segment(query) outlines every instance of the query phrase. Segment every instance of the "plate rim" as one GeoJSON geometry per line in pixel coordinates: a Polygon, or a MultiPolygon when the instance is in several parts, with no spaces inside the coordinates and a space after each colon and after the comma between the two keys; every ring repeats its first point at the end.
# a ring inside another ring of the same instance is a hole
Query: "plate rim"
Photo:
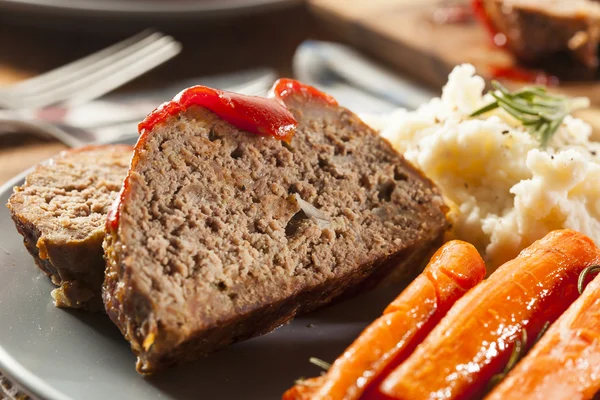
{"type": "MultiPolygon", "coordinates": [[[[3,375],[7,376],[10,381],[16,383],[18,387],[26,392],[31,394],[35,397],[46,400],[70,400],[71,398],[59,392],[43,380],[31,372],[9,354],[0,342],[0,371],[3,375]]],[[[10,191],[21,182],[24,181],[27,175],[34,170],[34,166],[23,171],[15,176],[5,183],[0,186],[0,194],[10,191]]],[[[48,162],[52,157],[41,162],[43,163],[48,162]]]]}
{"type": "Polygon", "coordinates": [[[55,389],[50,385],[27,369],[16,360],[0,345],[0,368],[2,375],[6,376],[11,383],[15,383],[18,388],[36,398],[47,400],[71,400],[71,397],[66,396],[55,389]]]}
{"type": "Polygon", "coordinates": [[[45,0],[0,0],[0,8],[7,8],[19,11],[40,12],[50,12],[66,14],[79,13],[99,13],[116,16],[131,16],[135,15],[148,16],[186,16],[204,14],[208,16],[231,14],[235,12],[243,13],[254,12],[266,7],[273,8],[281,8],[302,3],[302,0],[253,0],[249,1],[233,0],[193,1],[187,1],[180,3],[147,0],[129,1],[123,2],[115,0],[100,0],[88,1],[66,0],[56,0],[52,2],[45,0]]]}

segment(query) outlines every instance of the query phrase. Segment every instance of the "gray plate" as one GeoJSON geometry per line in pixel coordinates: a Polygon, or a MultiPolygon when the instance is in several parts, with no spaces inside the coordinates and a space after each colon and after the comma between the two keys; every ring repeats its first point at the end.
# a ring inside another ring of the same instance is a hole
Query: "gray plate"
{"type": "Polygon", "coordinates": [[[0,0],[0,9],[38,14],[47,14],[88,18],[105,17],[130,18],[142,18],[154,21],[178,18],[190,19],[209,18],[234,16],[270,10],[289,6],[300,3],[300,0],[167,0],[0,0]]]}
{"type": "Polygon", "coordinates": [[[0,188],[0,318],[0,370],[34,395],[48,400],[67,399],[103,400],[109,399],[280,399],[284,390],[292,385],[296,378],[319,375],[320,370],[307,361],[311,355],[331,362],[349,344],[368,323],[374,319],[401,289],[373,291],[297,319],[269,334],[230,347],[210,355],[194,363],[175,367],[156,377],[144,378],[136,374],[134,366],[135,358],[118,330],[105,315],[98,315],[55,308],[50,300],[51,283],[35,266],[31,257],[26,251],[5,207],[13,186],[23,183],[23,174],[0,188]]]}

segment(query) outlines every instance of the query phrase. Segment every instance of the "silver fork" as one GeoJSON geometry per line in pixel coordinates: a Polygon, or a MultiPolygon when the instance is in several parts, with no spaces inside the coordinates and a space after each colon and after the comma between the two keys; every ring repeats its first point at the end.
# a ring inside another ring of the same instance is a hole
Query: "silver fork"
{"type": "MultiPolygon", "coordinates": [[[[3,133],[20,132],[25,132],[41,137],[54,138],[71,147],[76,147],[95,142],[108,142],[126,136],[137,137],[137,123],[154,107],[167,98],[162,96],[160,101],[153,101],[148,109],[146,102],[151,100],[141,102],[140,107],[128,111],[123,115],[124,119],[117,119],[107,120],[105,124],[94,123],[88,126],[76,126],[63,123],[55,123],[39,119],[23,113],[17,117],[13,111],[8,112],[0,110],[0,138],[3,133]]],[[[250,95],[265,96],[277,76],[275,71],[267,68],[258,68],[256,69],[214,77],[207,77],[211,81],[206,83],[225,90],[250,95]]],[[[175,92],[167,95],[172,96],[175,92]]]]}
{"type": "Polygon", "coordinates": [[[178,54],[181,50],[181,45],[171,37],[158,32],[145,31],[137,35],[83,58],[25,81],[8,86],[0,88],[0,107],[11,110],[36,109],[58,104],[66,106],[78,105],[99,97],[128,82],[138,76],[152,69],[178,54]]]}
{"type": "MultiPolygon", "coordinates": [[[[133,138],[138,137],[137,126],[141,118],[134,121],[125,122],[98,127],[92,130],[66,129],[66,133],[71,137],[82,141],[76,145],[88,144],[90,141],[100,143],[107,143],[115,141],[117,139],[133,138]]],[[[232,92],[253,96],[259,96],[263,97],[267,96],[269,90],[275,80],[274,75],[269,74],[264,76],[242,84],[224,87],[222,89],[232,92]]]]}

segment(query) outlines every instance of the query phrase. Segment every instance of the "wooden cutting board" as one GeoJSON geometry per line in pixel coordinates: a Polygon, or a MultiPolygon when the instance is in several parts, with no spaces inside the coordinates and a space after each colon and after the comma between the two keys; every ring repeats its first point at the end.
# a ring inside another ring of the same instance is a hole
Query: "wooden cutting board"
{"type": "MultiPolygon", "coordinates": [[[[515,61],[508,52],[492,45],[484,27],[473,18],[467,18],[461,22],[435,23],[440,16],[447,16],[449,4],[456,8],[462,4],[468,7],[470,0],[308,0],[309,7],[325,25],[329,29],[336,33],[340,39],[410,75],[430,86],[439,89],[445,84],[449,73],[455,65],[463,63],[472,63],[480,74],[489,81],[494,78],[494,69],[515,67],[515,61]]],[[[596,137],[600,138],[600,82],[572,83],[561,83],[551,90],[574,96],[586,96],[590,98],[594,108],[579,112],[578,116],[590,122],[594,127],[596,137]]],[[[516,83],[506,82],[509,86],[523,86],[523,82],[516,83]]]]}

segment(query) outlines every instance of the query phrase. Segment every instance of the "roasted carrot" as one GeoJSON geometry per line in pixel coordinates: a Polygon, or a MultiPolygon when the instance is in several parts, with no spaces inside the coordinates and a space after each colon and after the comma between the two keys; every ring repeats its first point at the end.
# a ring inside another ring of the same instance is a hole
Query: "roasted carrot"
{"type": "Polygon", "coordinates": [[[535,338],[546,323],[555,321],[577,297],[577,277],[585,267],[598,263],[600,252],[587,236],[571,230],[558,230],[550,233],[521,252],[517,258],[504,264],[488,278],[462,297],[410,356],[382,382],[379,390],[389,398],[398,399],[469,399],[480,395],[492,376],[502,371],[507,363],[515,344],[525,328],[529,337],[535,338]]]}
{"type": "Polygon", "coordinates": [[[339,357],[320,381],[312,381],[309,388],[293,388],[284,395],[284,400],[299,399],[345,400],[358,399],[364,391],[386,368],[398,365],[429,332],[450,308],[455,301],[485,277],[485,264],[476,249],[470,244],[460,241],[451,241],[440,248],[433,257],[423,272],[385,309],[383,315],[366,328],[351,346],[339,357]],[[314,388],[316,382],[320,384],[319,389],[314,388]]]}
{"type": "Polygon", "coordinates": [[[496,388],[487,396],[486,400],[567,399],[571,400],[582,399],[592,399],[600,389],[600,276],[597,276],[587,287],[584,292],[550,328],[531,350],[496,388]]]}
{"type": "Polygon", "coordinates": [[[282,400],[311,400],[315,394],[321,386],[323,382],[324,376],[315,377],[301,380],[298,382],[291,388],[286,391],[282,397],[282,400]]]}

